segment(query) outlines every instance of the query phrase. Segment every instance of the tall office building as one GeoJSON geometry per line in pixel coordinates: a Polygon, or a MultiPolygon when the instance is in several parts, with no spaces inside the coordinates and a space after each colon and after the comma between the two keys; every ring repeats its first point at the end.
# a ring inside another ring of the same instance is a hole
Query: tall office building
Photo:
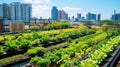
{"type": "Polygon", "coordinates": [[[12,19],[10,17],[10,11],[9,4],[4,3],[2,4],[3,8],[3,18],[6,19],[10,19],[8,20],[12,19]]]}
{"type": "Polygon", "coordinates": [[[51,12],[52,21],[53,20],[58,20],[58,9],[54,6],[53,5],[51,12]]]}
{"type": "Polygon", "coordinates": [[[96,14],[90,13],[89,12],[86,16],[86,19],[90,21],[95,21],[96,19],[96,14]]]}
{"type": "Polygon", "coordinates": [[[62,10],[58,10],[58,20],[61,20],[62,18],[62,10]]]}
{"type": "Polygon", "coordinates": [[[66,18],[64,19],[69,20],[68,14],[66,12],[65,17],[66,18]]]}
{"type": "Polygon", "coordinates": [[[14,3],[6,4],[7,3],[0,4],[0,16],[6,20],[19,21],[25,21],[23,22],[28,21],[31,19],[31,13],[32,5],[31,4],[27,4],[18,2],[12,2],[14,3]]]}
{"type": "Polygon", "coordinates": [[[98,14],[97,19],[99,22],[101,19],[101,14],[98,14]]]}
{"type": "Polygon", "coordinates": [[[68,14],[63,10],[59,10],[58,13],[58,20],[68,20],[68,14]]]}
{"type": "Polygon", "coordinates": [[[120,21],[120,13],[119,13],[112,15],[111,19],[114,21],[120,21]]]}
{"type": "Polygon", "coordinates": [[[81,20],[81,14],[77,14],[77,19],[80,20],[81,20]]]}
{"type": "Polygon", "coordinates": [[[120,21],[120,13],[116,13],[116,10],[114,8],[114,13],[111,18],[113,21],[120,21]]]}
{"type": "Polygon", "coordinates": [[[81,17],[81,20],[85,20],[85,17],[81,17]]]}
{"type": "Polygon", "coordinates": [[[32,5],[30,4],[21,4],[22,12],[21,10],[22,15],[21,13],[22,20],[27,21],[31,19],[31,13],[32,5]]]}
{"type": "Polygon", "coordinates": [[[0,3],[0,18],[3,18],[3,7],[0,3]]]}
{"type": "Polygon", "coordinates": [[[14,20],[22,20],[22,15],[21,17],[22,13],[22,11],[21,7],[22,9],[21,4],[20,2],[15,2],[10,4],[10,7],[11,11],[10,9],[11,15],[11,19],[14,20]]]}

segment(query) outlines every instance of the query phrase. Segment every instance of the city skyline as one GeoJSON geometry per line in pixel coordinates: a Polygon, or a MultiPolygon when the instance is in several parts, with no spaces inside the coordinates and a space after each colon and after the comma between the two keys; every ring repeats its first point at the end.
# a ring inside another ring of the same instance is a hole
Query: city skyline
{"type": "Polygon", "coordinates": [[[114,9],[116,9],[116,12],[119,13],[120,13],[119,4],[119,0],[108,0],[110,1],[106,0],[99,0],[101,1],[95,0],[78,0],[80,1],[76,0],[68,0],[70,1],[66,0],[56,0],[58,1],[54,0],[14,0],[10,1],[12,0],[6,0],[8,1],[4,0],[3,0],[1,1],[0,2],[1,3],[5,3],[20,2],[31,3],[32,5],[32,9],[33,7],[32,12],[32,16],[34,17],[38,17],[38,18],[40,17],[47,18],[51,17],[51,12],[52,6],[56,6],[58,9],[62,10],[62,9],[66,12],[67,12],[70,17],[74,16],[77,17],[77,14],[80,13],[81,13],[82,16],[86,17],[86,14],[89,12],[97,14],[101,13],[99,14],[101,14],[101,18],[102,20],[106,19],[110,19],[111,17],[114,13],[114,9]]]}
{"type": "Polygon", "coordinates": [[[1,12],[0,13],[0,17],[6,20],[10,20],[14,21],[18,20],[16,21],[22,21],[26,22],[30,20],[31,18],[31,7],[32,9],[31,4],[26,4],[28,3],[24,4],[26,3],[14,2],[13,3],[7,4],[6,3],[0,4],[0,11],[3,11],[1,12]]]}

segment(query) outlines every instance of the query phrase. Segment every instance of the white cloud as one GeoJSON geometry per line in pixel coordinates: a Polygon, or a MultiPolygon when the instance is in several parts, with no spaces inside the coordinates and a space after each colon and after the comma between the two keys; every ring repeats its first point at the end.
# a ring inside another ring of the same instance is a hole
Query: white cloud
{"type": "Polygon", "coordinates": [[[23,2],[28,3],[32,3],[32,0],[23,0],[23,2]]]}
{"type": "Polygon", "coordinates": [[[63,7],[61,8],[67,11],[71,10],[70,11],[76,10],[79,11],[82,9],[80,8],[78,8],[70,7],[63,7]]]}
{"type": "Polygon", "coordinates": [[[46,4],[50,2],[50,0],[23,0],[24,3],[31,3],[32,5],[32,16],[34,17],[41,18],[39,17],[48,18],[50,17],[51,10],[50,12],[51,8],[49,6],[45,5],[41,5],[41,3],[45,3],[46,4]]]}
{"type": "Polygon", "coordinates": [[[33,16],[39,18],[41,17],[45,18],[49,18],[50,16],[51,10],[50,12],[51,8],[48,6],[43,6],[39,5],[35,6],[33,4],[32,14],[33,16]]]}
{"type": "Polygon", "coordinates": [[[62,7],[61,9],[65,10],[69,15],[70,17],[78,15],[76,14],[81,12],[81,8],[71,7],[62,7]]]}
{"type": "MultiPolygon", "coordinates": [[[[47,18],[51,17],[51,7],[49,6],[47,6],[48,2],[49,4],[51,0],[23,0],[23,2],[27,3],[31,3],[32,5],[32,16],[35,17],[39,18],[40,17],[47,18]],[[44,4],[45,4],[45,5],[41,5],[41,3],[44,4]]],[[[78,14],[76,13],[81,13],[81,8],[71,7],[63,7],[57,10],[63,9],[64,11],[65,9],[66,14],[67,12],[70,17],[75,16],[78,14]]]]}
{"type": "Polygon", "coordinates": [[[24,2],[29,3],[37,3],[46,2],[50,2],[50,0],[24,0],[24,2]]]}

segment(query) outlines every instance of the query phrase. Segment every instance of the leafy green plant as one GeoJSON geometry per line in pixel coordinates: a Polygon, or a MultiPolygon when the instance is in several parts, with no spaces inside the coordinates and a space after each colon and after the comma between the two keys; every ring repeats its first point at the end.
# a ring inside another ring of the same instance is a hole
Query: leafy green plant
{"type": "Polygon", "coordinates": [[[30,62],[33,64],[34,64],[41,67],[48,67],[48,66],[50,63],[51,62],[47,59],[43,59],[37,56],[33,58],[32,58],[30,62]]]}
{"type": "Polygon", "coordinates": [[[23,41],[22,39],[20,43],[19,41],[20,47],[20,48],[24,48],[22,49],[27,48],[29,47],[29,40],[27,40],[23,39],[23,41]]]}
{"type": "Polygon", "coordinates": [[[70,67],[71,65],[70,56],[66,54],[62,56],[61,60],[57,61],[60,62],[64,63],[59,66],[61,67],[70,67]]]}
{"type": "Polygon", "coordinates": [[[49,67],[50,61],[49,59],[44,59],[40,58],[40,59],[37,63],[38,66],[43,67],[49,67]]]}
{"type": "Polygon", "coordinates": [[[44,57],[45,57],[51,61],[51,62],[55,62],[59,60],[60,59],[59,56],[58,56],[53,53],[49,52],[45,54],[44,57]]]}
{"type": "Polygon", "coordinates": [[[16,38],[15,36],[9,35],[5,35],[5,39],[8,40],[12,40],[16,38]]]}
{"type": "Polygon", "coordinates": [[[38,52],[34,49],[29,49],[27,52],[27,54],[31,56],[35,56],[37,53],[38,52]]]}
{"type": "Polygon", "coordinates": [[[4,41],[5,37],[4,39],[4,36],[0,36],[0,41],[4,41]]]}
{"type": "Polygon", "coordinates": [[[8,51],[13,51],[19,47],[18,44],[19,44],[17,40],[9,40],[8,42],[7,40],[5,44],[8,51]]]}
{"type": "Polygon", "coordinates": [[[43,51],[45,49],[42,47],[36,47],[29,49],[27,52],[28,55],[33,56],[34,56],[39,53],[43,51]]]}
{"type": "Polygon", "coordinates": [[[5,53],[5,52],[2,46],[0,46],[0,55],[6,54],[5,53]]]}
{"type": "Polygon", "coordinates": [[[105,44],[100,44],[103,46],[99,46],[99,48],[94,51],[94,52],[89,55],[90,58],[87,59],[82,61],[81,63],[80,61],[80,65],[82,65],[79,67],[83,67],[88,65],[89,64],[89,67],[91,65],[95,65],[91,67],[98,67],[99,63],[100,65],[101,63],[105,58],[111,54],[111,51],[112,53],[116,46],[117,47],[119,45],[120,41],[120,36],[116,36],[115,38],[109,39],[109,42],[107,39],[107,43],[103,42],[105,44]],[[89,63],[90,61],[91,63],[90,65],[89,63]],[[91,61],[91,60],[92,60],[93,61],[91,61]],[[92,64],[93,63],[95,64],[92,64]]]}
{"type": "Polygon", "coordinates": [[[30,62],[33,64],[37,63],[40,59],[40,57],[36,56],[30,59],[32,60],[30,62]]]}
{"type": "Polygon", "coordinates": [[[39,46],[37,45],[41,43],[40,39],[34,39],[36,40],[31,40],[30,42],[30,46],[39,46]]]}

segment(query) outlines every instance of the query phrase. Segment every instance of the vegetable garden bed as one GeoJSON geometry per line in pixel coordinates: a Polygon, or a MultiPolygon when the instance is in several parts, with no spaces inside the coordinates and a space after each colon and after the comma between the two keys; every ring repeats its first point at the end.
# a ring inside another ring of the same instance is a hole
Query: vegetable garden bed
{"type": "Polygon", "coordinates": [[[80,27],[76,28],[65,29],[59,30],[55,30],[36,32],[24,33],[9,35],[1,35],[0,38],[1,45],[0,46],[0,66],[9,66],[13,65],[18,64],[27,60],[28,60],[31,58],[30,64],[31,62],[31,66],[46,67],[72,67],[76,66],[81,67],[91,67],[102,66],[100,65],[104,64],[104,60],[108,58],[118,45],[120,42],[120,36],[118,36],[120,33],[120,29],[115,29],[107,30],[104,25],[104,27],[99,29],[89,29],[86,27],[82,25],[80,27]],[[61,43],[68,43],[66,44],[59,44],[61,43]],[[62,48],[65,47],[67,48],[62,48]],[[88,35],[89,34],[91,35],[88,35]],[[85,37],[82,37],[83,36],[85,37]],[[2,62],[3,61],[5,62],[2,62]]]}
{"type": "MultiPolygon", "coordinates": [[[[93,62],[89,60],[86,60],[92,57],[90,56],[95,53],[93,52],[97,52],[95,51],[98,50],[98,47],[101,47],[101,44],[107,44],[108,40],[106,40],[106,41],[102,43],[100,41],[110,37],[113,36],[117,36],[116,37],[115,40],[120,37],[117,37],[118,33],[119,34],[118,32],[117,35],[113,34],[117,32],[115,31],[107,31],[107,33],[103,32],[102,33],[87,37],[84,38],[86,39],[82,38],[84,39],[80,39],[76,40],[79,42],[72,42],[70,46],[68,48],[56,50],[51,52],[49,52],[45,54],[44,55],[43,57],[39,57],[37,56],[31,59],[31,62],[33,65],[34,66],[46,67],[50,66],[53,67],[50,65],[56,66],[56,67],[60,65],[60,67],[73,67],[74,65],[74,64],[79,66],[80,64],[80,67],[86,67],[84,66],[85,64],[87,67],[91,67],[91,66],[93,67],[95,66],[95,64],[93,63],[94,66],[92,66],[92,64],[90,62],[93,62]],[[86,56],[87,54],[88,56],[88,58],[86,58],[82,61],[79,63],[79,59],[81,59],[86,56]],[[89,47],[92,45],[96,45],[96,47],[89,47]],[[91,53],[89,56],[89,52],[89,51],[93,51],[91,52],[90,53],[91,53]],[[97,43],[98,42],[100,42],[100,44],[98,44],[98,46],[97,43]],[[86,65],[91,65],[89,66],[86,65]]],[[[115,38],[113,37],[112,37],[113,39],[115,38]]],[[[119,41],[115,42],[118,43],[118,42],[119,41]]],[[[93,56],[92,58],[94,58],[93,56]]],[[[96,63],[96,67],[97,65],[96,63]]],[[[110,40],[111,42],[111,39],[110,40]]]]}

